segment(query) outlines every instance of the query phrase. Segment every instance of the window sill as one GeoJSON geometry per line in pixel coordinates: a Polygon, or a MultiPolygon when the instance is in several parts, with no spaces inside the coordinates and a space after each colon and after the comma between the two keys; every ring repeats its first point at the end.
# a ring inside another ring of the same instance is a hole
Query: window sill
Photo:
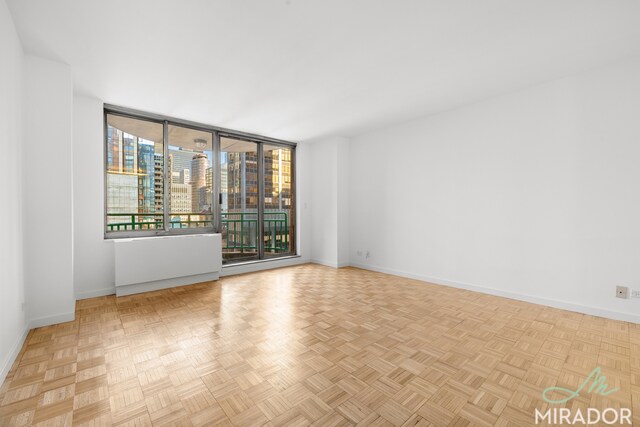
{"type": "Polygon", "coordinates": [[[223,263],[222,268],[224,270],[227,268],[239,267],[244,266],[255,264],[259,264],[267,262],[286,260],[291,259],[300,258],[300,255],[288,255],[263,259],[250,260],[231,262],[223,263]]]}
{"type": "Polygon", "coordinates": [[[194,230],[191,232],[183,232],[179,233],[175,232],[161,233],[120,233],[116,232],[108,233],[104,235],[104,240],[107,241],[125,239],[151,239],[162,238],[185,237],[203,235],[220,234],[213,231],[209,231],[200,229],[202,230],[194,230]]]}

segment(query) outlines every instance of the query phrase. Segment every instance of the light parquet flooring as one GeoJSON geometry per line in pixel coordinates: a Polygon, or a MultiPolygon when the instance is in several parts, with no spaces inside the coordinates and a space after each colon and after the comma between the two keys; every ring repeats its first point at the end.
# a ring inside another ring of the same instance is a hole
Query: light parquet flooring
{"type": "Polygon", "coordinates": [[[595,366],[601,366],[610,383],[621,390],[607,397],[584,394],[566,404],[570,407],[633,407],[635,424],[640,425],[640,326],[352,268],[333,269],[312,264],[226,278],[214,282],[119,298],[111,296],[78,301],[75,321],[31,331],[23,349],[0,391],[0,425],[107,425],[130,426],[163,425],[279,425],[454,426],[478,425],[515,426],[532,425],[534,408],[544,410],[548,405],[541,398],[542,389],[556,385],[576,388],[595,366]]]}

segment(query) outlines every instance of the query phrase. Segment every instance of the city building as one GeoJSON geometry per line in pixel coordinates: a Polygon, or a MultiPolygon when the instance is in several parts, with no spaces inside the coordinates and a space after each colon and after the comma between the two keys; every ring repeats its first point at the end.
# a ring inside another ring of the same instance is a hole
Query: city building
{"type": "MultiPolygon", "coordinates": [[[[107,187],[106,203],[108,204],[110,213],[117,214],[138,213],[139,189],[139,177],[133,174],[113,173],[107,173],[106,177],[107,181],[106,189],[107,187]]],[[[115,223],[119,222],[119,217],[109,217],[107,222],[115,223]]]]}
{"type": "Polygon", "coordinates": [[[225,213],[228,209],[228,176],[227,178],[228,170],[228,165],[226,161],[226,154],[221,161],[220,181],[221,201],[221,210],[225,213]]]}
{"type": "Polygon", "coordinates": [[[192,160],[195,153],[192,151],[170,146],[169,153],[172,160],[172,182],[187,184],[190,182],[190,173],[192,164],[192,160]]]}
{"type": "MultiPolygon", "coordinates": [[[[171,215],[183,213],[192,213],[192,202],[191,187],[189,184],[171,183],[171,215]]],[[[180,217],[184,220],[189,220],[184,216],[180,217]]]]}
{"type": "Polygon", "coordinates": [[[209,169],[209,160],[206,154],[199,153],[192,156],[191,165],[190,183],[192,194],[192,213],[199,213],[210,210],[210,206],[207,202],[206,194],[207,188],[207,169],[209,169]]]}
{"type": "Polygon", "coordinates": [[[257,155],[255,152],[229,152],[227,155],[227,171],[226,175],[227,179],[227,210],[230,212],[235,212],[256,211],[258,206],[257,155]]]}
{"type": "Polygon", "coordinates": [[[205,209],[212,209],[213,203],[213,188],[214,190],[213,181],[213,167],[207,167],[205,174],[205,193],[204,197],[205,201],[205,209]]]}
{"type": "Polygon", "coordinates": [[[290,208],[292,203],[291,186],[291,151],[287,149],[275,149],[265,152],[265,174],[266,178],[265,183],[265,209],[269,210],[278,211],[290,208]]]}

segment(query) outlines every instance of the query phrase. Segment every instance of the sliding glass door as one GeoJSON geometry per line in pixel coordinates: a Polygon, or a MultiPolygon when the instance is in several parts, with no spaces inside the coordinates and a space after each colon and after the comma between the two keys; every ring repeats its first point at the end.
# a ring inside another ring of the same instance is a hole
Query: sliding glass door
{"type": "Polygon", "coordinates": [[[291,147],[246,140],[231,136],[220,135],[220,186],[219,205],[221,222],[220,227],[223,245],[223,261],[231,262],[270,258],[293,253],[294,230],[293,207],[293,151],[291,147]]]}
{"type": "Polygon", "coordinates": [[[276,145],[264,144],[263,148],[264,164],[264,216],[263,220],[264,228],[263,234],[264,238],[264,258],[292,254],[294,237],[293,198],[293,171],[292,167],[293,153],[292,148],[276,145]]]}
{"type": "Polygon", "coordinates": [[[223,246],[223,260],[228,261],[258,259],[260,255],[259,234],[259,215],[258,162],[259,156],[257,143],[229,137],[221,136],[220,144],[221,191],[219,200],[221,215],[221,230],[223,246]]]}

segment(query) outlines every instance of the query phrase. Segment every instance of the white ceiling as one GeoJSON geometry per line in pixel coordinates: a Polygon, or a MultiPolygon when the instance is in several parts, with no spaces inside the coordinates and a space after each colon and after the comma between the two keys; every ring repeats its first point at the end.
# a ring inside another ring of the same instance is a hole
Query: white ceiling
{"type": "Polygon", "coordinates": [[[7,0],[26,52],[65,62],[71,66],[76,91],[99,97],[106,102],[205,123],[295,141],[330,135],[349,136],[393,123],[445,110],[501,93],[557,78],[640,53],[640,0],[193,0],[7,0]]]}

